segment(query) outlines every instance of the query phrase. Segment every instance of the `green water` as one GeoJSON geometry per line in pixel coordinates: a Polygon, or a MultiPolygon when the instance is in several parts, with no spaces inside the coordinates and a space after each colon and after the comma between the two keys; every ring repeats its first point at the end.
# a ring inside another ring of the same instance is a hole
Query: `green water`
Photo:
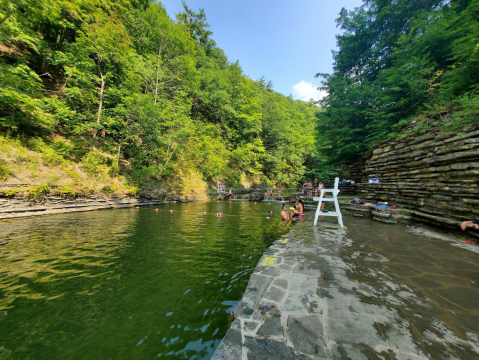
{"type": "Polygon", "coordinates": [[[150,359],[154,358],[187,359],[209,359],[228,329],[231,314],[245,289],[250,275],[264,250],[282,233],[289,230],[280,221],[280,204],[251,204],[237,202],[200,202],[159,206],[160,211],[155,211],[155,207],[87,212],[0,222],[0,244],[6,240],[8,244],[0,245],[0,359],[150,359]],[[272,219],[268,220],[265,213],[270,209],[275,210],[272,219]],[[225,213],[223,217],[216,217],[217,212],[225,213]]]}

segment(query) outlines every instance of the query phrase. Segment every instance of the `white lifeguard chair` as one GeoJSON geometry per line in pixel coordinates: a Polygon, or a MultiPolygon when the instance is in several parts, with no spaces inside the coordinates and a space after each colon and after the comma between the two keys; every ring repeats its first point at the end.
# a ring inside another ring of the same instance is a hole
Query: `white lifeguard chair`
{"type": "Polygon", "coordinates": [[[318,221],[319,216],[336,216],[338,219],[338,224],[343,228],[343,223],[338,201],[337,196],[340,191],[338,188],[339,182],[339,177],[335,177],[334,189],[321,189],[320,197],[313,197],[313,201],[319,201],[314,220],[314,226],[316,226],[318,221]],[[334,202],[335,208],[335,212],[321,212],[321,207],[323,202],[334,202]],[[332,193],[333,197],[329,198],[324,197],[324,194],[329,192],[332,193]]]}

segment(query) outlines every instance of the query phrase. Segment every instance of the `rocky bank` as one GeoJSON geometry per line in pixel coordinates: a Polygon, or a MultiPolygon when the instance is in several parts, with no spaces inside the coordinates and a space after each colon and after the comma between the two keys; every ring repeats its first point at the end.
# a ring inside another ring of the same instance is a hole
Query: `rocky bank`
{"type": "Polygon", "coordinates": [[[404,129],[401,136],[394,140],[383,141],[372,149],[367,155],[365,161],[343,166],[342,178],[355,178],[357,182],[355,192],[362,200],[372,202],[383,201],[412,210],[409,214],[413,220],[454,228],[463,221],[479,217],[479,123],[469,126],[458,131],[445,132],[440,129],[441,121],[427,118],[422,124],[414,122],[404,129]],[[379,178],[379,184],[367,184],[370,178],[379,178]]]}
{"type": "Polygon", "coordinates": [[[171,203],[196,201],[198,199],[193,196],[183,196],[173,195],[160,198],[150,197],[115,196],[101,195],[88,195],[83,197],[71,198],[64,198],[54,195],[47,195],[40,201],[31,201],[27,198],[19,197],[8,198],[0,191],[0,220],[66,213],[130,207],[152,205],[161,205],[171,203]]]}

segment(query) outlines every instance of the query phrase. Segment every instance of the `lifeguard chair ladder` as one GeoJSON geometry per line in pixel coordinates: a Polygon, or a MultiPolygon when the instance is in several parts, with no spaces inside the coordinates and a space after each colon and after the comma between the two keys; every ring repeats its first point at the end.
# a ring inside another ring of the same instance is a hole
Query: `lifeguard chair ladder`
{"type": "Polygon", "coordinates": [[[319,201],[314,220],[314,226],[316,226],[318,221],[319,216],[336,216],[338,219],[338,224],[343,228],[343,223],[338,201],[337,196],[340,191],[338,188],[339,182],[339,177],[335,177],[334,189],[322,189],[319,197],[313,197],[313,201],[319,201]],[[334,202],[335,208],[335,212],[321,212],[321,207],[323,202],[330,202],[334,202]],[[331,192],[333,196],[332,198],[325,198],[323,194],[331,192]]]}

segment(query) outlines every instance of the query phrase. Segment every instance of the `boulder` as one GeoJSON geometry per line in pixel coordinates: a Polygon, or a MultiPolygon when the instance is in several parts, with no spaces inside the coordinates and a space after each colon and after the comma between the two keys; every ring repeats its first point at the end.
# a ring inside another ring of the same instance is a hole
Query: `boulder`
{"type": "Polygon", "coordinates": [[[255,193],[251,193],[249,200],[250,201],[255,201],[253,202],[262,201],[264,198],[264,194],[259,192],[253,192],[255,193]]]}

